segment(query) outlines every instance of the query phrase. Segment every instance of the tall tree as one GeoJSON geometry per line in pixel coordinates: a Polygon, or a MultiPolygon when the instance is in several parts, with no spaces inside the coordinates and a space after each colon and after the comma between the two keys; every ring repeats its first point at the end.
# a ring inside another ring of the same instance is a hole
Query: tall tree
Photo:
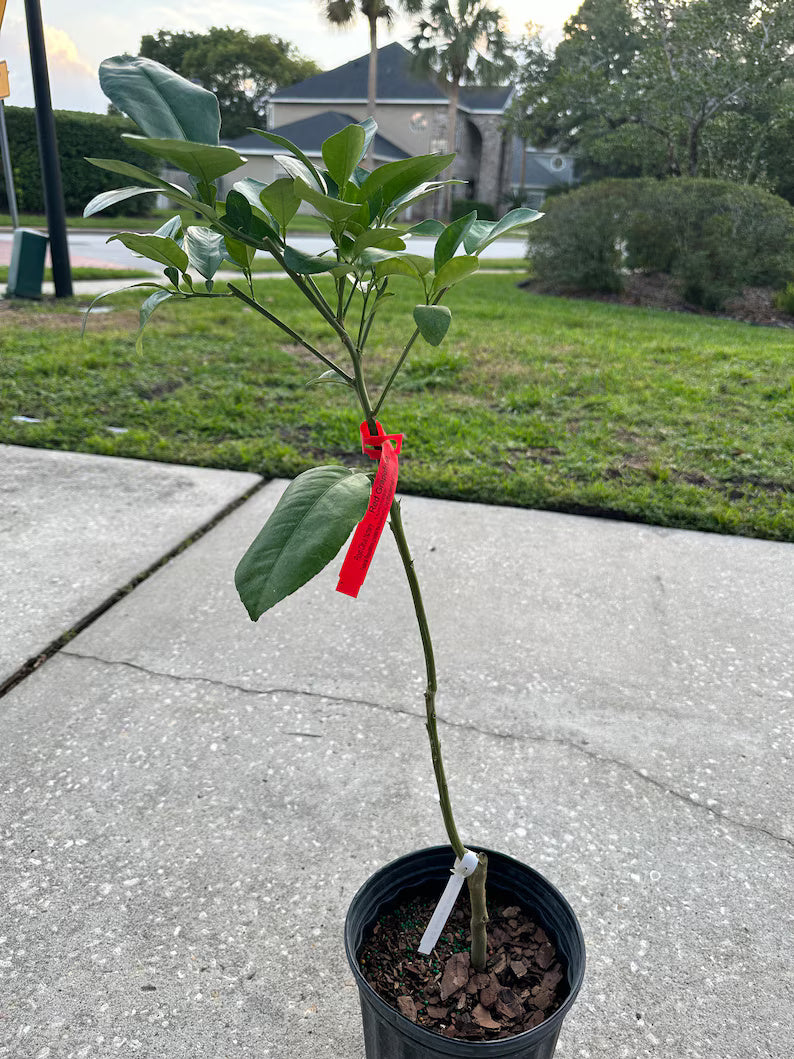
{"type": "Polygon", "coordinates": [[[784,96],[783,86],[794,74],[794,4],[789,0],[587,0],[565,25],[565,37],[556,50],[547,82],[533,100],[533,135],[541,142],[557,141],[576,150],[588,175],[635,175],[639,172],[673,175],[737,176],[742,171],[746,180],[759,179],[764,169],[762,157],[784,96]],[[754,161],[745,166],[736,152],[754,161]]]}
{"type": "Polygon", "coordinates": [[[513,54],[517,65],[514,93],[510,103],[504,114],[503,127],[510,136],[518,138],[521,143],[521,153],[519,183],[519,198],[523,206],[526,189],[526,153],[533,129],[531,109],[534,98],[547,80],[552,54],[545,46],[541,36],[541,27],[529,21],[525,26],[526,31],[515,46],[513,54]]]}
{"type": "Polygon", "coordinates": [[[226,139],[233,139],[245,134],[249,127],[262,125],[265,119],[267,98],[277,88],[287,86],[319,72],[317,65],[300,54],[292,43],[267,34],[253,36],[243,29],[212,27],[205,33],[160,31],[155,35],[144,35],[141,40],[140,55],[160,62],[181,75],[197,82],[218,96],[222,121],[221,136],[226,139]]]}
{"type": "MultiPolygon", "coordinates": [[[[427,17],[419,21],[416,34],[410,41],[416,57],[417,70],[425,74],[435,74],[446,82],[449,93],[449,104],[447,130],[447,145],[449,153],[455,151],[460,88],[468,84],[491,85],[506,81],[513,73],[515,65],[504,28],[504,17],[501,10],[491,7],[483,0],[454,0],[452,7],[448,0],[431,0],[427,17]]],[[[444,190],[444,210],[448,214],[451,200],[451,188],[449,184],[444,190]]]]}
{"type": "MultiPolygon", "coordinates": [[[[378,61],[377,26],[379,19],[385,21],[389,27],[393,22],[396,9],[383,0],[344,0],[323,0],[326,19],[333,25],[342,28],[350,26],[355,20],[358,13],[362,14],[368,22],[370,46],[369,53],[367,101],[367,113],[371,118],[375,116],[377,89],[377,65],[378,61]]],[[[398,6],[411,15],[418,14],[424,6],[424,0],[398,0],[398,6]]],[[[371,165],[374,158],[374,141],[370,146],[367,160],[371,165]]]]}

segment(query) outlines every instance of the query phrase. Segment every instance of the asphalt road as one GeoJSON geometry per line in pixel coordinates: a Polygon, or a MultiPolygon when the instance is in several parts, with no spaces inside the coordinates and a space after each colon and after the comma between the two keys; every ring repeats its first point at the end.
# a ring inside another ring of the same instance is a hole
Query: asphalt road
{"type": "MultiPolygon", "coordinates": [[[[74,228],[67,233],[72,266],[88,265],[123,268],[143,267],[144,263],[141,258],[131,252],[120,241],[107,242],[110,237],[107,233],[97,233],[74,228]]],[[[496,258],[522,258],[525,251],[525,240],[506,238],[488,246],[481,254],[481,259],[496,258]]],[[[316,254],[330,247],[330,241],[319,236],[297,236],[291,240],[291,245],[304,252],[316,254]]],[[[413,237],[408,241],[412,251],[424,255],[432,255],[434,240],[424,237],[413,237]]],[[[9,229],[0,233],[0,264],[9,263],[13,234],[9,229]]]]}

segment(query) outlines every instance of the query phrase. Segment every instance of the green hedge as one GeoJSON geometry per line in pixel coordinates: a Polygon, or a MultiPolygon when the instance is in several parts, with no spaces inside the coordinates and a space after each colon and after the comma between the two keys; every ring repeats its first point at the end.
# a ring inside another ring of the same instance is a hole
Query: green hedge
{"type": "MultiPolygon", "coordinates": [[[[137,127],[128,119],[88,113],[57,111],[55,118],[66,213],[80,215],[87,202],[97,193],[129,183],[122,177],[99,169],[85,161],[85,157],[110,157],[123,159],[148,170],[153,170],[152,158],[128,147],[120,138],[122,132],[138,132],[137,127]]],[[[6,107],[5,112],[15,190],[20,213],[44,213],[44,207],[34,110],[30,108],[6,107]]],[[[156,195],[144,195],[129,199],[104,212],[109,216],[121,213],[128,215],[145,215],[153,209],[156,195]]],[[[0,170],[0,211],[8,212],[8,201],[3,174],[0,170]]]]}
{"type": "Polygon", "coordinates": [[[551,285],[569,289],[616,291],[622,288],[627,268],[672,274],[687,302],[710,309],[720,309],[728,298],[750,285],[779,287],[794,275],[794,207],[781,198],[757,187],[704,179],[672,178],[662,181],[651,179],[607,180],[580,188],[545,204],[546,216],[529,229],[529,252],[538,278],[551,285]]]}

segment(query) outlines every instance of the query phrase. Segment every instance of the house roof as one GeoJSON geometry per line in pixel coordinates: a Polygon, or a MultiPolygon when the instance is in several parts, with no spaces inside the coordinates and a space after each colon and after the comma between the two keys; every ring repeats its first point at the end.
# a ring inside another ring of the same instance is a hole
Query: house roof
{"type": "MultiPolygon", "coordinates": [[[[308,118],[279,126],[271,131],[291,141],[305,153],[320,155],[323,141],[356,121],[355,119],[341,112],[328,110],[308,118]]],[[[285,152],[283,148],[254,133],[250,133],[237,139],[223,142],[245,155],[272,155],[285,152]]],[[[409,158],[409,154],[376,132],[374,140],[374,156],[381,160],[388,161],[409,158]]]]}
{"type": "MultiPolygon", "coordinates": [[[[271,98],[273,102],[324,102],[337,104],[347,102],[367,102],[368,53],[341,66],[313,76],[304,81],[276,91],[271,98]]],[[[432,79],[419,77],[412,73],[412,53],[397,41],[378,49],[377,100],[385,102],[447,102],[447,97],[432,79]]]]}
{"type": "Polygon", "coordinates": [[[513,90],[513,85],[486,88],[480,87],[461,87],[459,98],[459,105],[462,110],[473,112],[491,112],[502,113],[507,105],[513,90]]]}

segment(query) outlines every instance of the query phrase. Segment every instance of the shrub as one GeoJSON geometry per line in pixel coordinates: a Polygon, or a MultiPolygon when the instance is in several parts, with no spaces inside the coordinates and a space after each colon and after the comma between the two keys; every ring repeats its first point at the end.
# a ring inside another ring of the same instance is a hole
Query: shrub
{"type": "Polygon", "coordinates": [[[665,271],[676,277],[685,300],[708,309],[720,309],[725,301],[746,286],[779,286],[794,272],[794,209],[784,200],[758,187],[707,179],[673,178],[661,182],[644,180],[626,232],[627,266],[648,271],[665,271]]]}
{"type": "Polygon", "coordinates": [[[493,221],[497,219],[497,214],[494,208],[488,203],[479,201],[460,198],[452,199],[450,214],[450,222],[454,221],[465,215],[469,214],[472,210],[476,210],[478,219],[481,220],[493,221]]]}
{"type": "MultiPolygon", "coordinates": [[[[138,132],[137,127],[128,119],[88,113],[61,111],[55,113],[55,118],[66,213],[80,214],[86,202],[96,194],[123,184],[125,179],[99,169],[85,161],[85,157],[115,157],[152,171],[152,158],[129,147],[120,137],[123,132],[138,132]]],[[[20,212],[43,213],[44,209],[34,108],[7,107],[5,111],[14,184],[20,212]]],[[[107,214],[143,215],[152,211],[155,195],[144,195],[129,199],[109,209],[107,214]]],[[[0,170],[0,209],[8,211],[8,201],[3,174],[0,170]]]]}
{"type": "Polygon", "coordinates": [[[622,286],[623,245],[629,211],[634,199],[637,181],[609,180],[583,187],[555,197],[544,203],[545,215],[529,229],[528,253],[540,281],[561,289],[605,291],[619,291],[622,286]]]}
{"type": "Polygon", "coordinates": [[[716,310],[745,286],[780,286],[794,273],[794,209],[784,200],[760,188],[707,179],[671,178],[664,181],[645,178],[634,180],[608,180],[582,187],[545,204],[546,216],[529,231],[529,252],[540,280],[560,288],[608,291],[620,290],[627,268],[666,273],[674,276],[687,302],[716,310]]]}
{"type": "Polygon", "coordinates": [[[780,291],[775,295],[774,302],[775,307],[793,316],[794,316],[794,282],[789,282],[784,289],[780,291]]]}

